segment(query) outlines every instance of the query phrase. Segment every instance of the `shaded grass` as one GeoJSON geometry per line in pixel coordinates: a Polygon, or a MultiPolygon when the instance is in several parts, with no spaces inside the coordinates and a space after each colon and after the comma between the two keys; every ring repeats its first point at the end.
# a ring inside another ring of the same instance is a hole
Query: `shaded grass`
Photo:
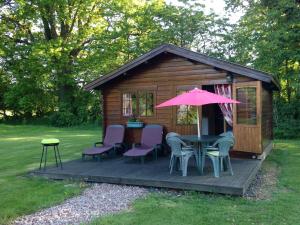
{"type": "MultiPolygon", "coordinates": [[[[43,208],[59,203],[65,199],[80,193],[84,186],[79,183],[72,185],[68,185],[69,182],[56,182],[38,178],[30,178],[26,177],[26,172],[38,167],[41,154],[41,146],[40,142],[42,138],[59,138],[61,142],[60,147],[63,161],[81,157],[82,149],[90,145],[101,137],[101,132],[100,128],[64,128],[66,129],[42,126],[4,125],[0,125],[0,224],[7,224],[13,219],[21,215],[28,214],[43,208]]],[[[54,160],[53,152],[50,150],[48,156],[48,162],[53,164],[54,160]]]]}
{"type": "Polygon", "coordinates": [[[91,224],[100,224],[137,225],[142,224],[149,225],[170,224],[174,225],[191,224],[272,224],[299,224],[300,216],[300,144],[300,140],[280,140],[276,142],[276,148],[264,163],[264,167],[274,163],[281,168],[277,188],[269,189],[272,193],[271,198],[267,200],[248,200],[244,198],[219,195],[188,192],[181,196],[170,195],[166,194],[151,194],[145,199],[140,199],[135,202],[131,211],[115,215],[107,216],[96,220],[91,224]]]}

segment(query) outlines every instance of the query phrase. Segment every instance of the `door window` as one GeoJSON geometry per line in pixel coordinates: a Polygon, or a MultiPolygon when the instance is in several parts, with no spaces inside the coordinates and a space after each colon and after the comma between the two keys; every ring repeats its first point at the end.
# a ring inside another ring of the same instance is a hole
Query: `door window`
{"type": "Polygon", "coordinates": [[[237,88],[236,91],[236,97],[240,104],[237,104],[237,123],[239,124],[256,125],[257,123],[257,102],[256,91],[256,87],[243,87],[241,88],[237,88]]]}

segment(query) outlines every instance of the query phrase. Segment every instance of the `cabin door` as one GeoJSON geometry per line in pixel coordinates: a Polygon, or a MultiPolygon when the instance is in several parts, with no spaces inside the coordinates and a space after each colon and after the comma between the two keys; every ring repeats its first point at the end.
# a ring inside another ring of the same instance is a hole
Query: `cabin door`
{"type": "Polygon", "coordinates": [[[242,103],[239,104],[234,104],[233,110],[233,130],[236,140],[234,148],[235,150],[240,151],[259,154],[262,153],[261,136],[261,81],[253,81],[249,82],[235,83],[233,85],[233,98],[242,103]]]}

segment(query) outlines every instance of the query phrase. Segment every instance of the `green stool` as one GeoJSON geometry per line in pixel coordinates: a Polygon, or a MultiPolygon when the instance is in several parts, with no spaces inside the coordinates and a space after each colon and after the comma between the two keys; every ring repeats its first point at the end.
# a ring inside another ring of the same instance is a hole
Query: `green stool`
{"type": "Polygon", "coordinates": [[[45,153],[44,166],[44,170],[46,169],[47,155],[48,147],[51,146],[49,147],[53,146],[54,153],[55,155],[56,167],[58,167],[58,160],[59,158],[59,160],[61,169],[62,169],[62,164],[60,154],[58,147],[60,141],[58,140],[60,139],[51,138],[53,139],[43,139],[41,142],[43,148],[42,150],[42,154],[40,162],[40,171],[41,169],[42,164],[44,156],[45,153]],[[58,157],[58,159],[57,160],[57,155],[58,157]]]}

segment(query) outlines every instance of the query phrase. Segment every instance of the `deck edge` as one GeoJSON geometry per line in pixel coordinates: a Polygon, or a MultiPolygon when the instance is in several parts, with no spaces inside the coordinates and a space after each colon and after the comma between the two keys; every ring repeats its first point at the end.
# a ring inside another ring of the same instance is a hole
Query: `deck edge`
{"type": "Polygon", "coordinates": [[[125,185],[129,185],[149,187],[164,188],[176,189],[185,190],[197,191],[210,193],[234,195],[238,196],[242,196],[244,192],[243,187],[214,186],[203,184],[186,184],[178,182],[160,181],[148,180],[138,179],[126,178],[108,177],[100,176],[102,177],[94,176],[79,175],[61,174],[55,174],[44,172],[33,171],[29,174],[32,176],[38,176],[43,177],[48,179],[59,180],[71,180],[98,183],[107,183],[125,185]]]}

